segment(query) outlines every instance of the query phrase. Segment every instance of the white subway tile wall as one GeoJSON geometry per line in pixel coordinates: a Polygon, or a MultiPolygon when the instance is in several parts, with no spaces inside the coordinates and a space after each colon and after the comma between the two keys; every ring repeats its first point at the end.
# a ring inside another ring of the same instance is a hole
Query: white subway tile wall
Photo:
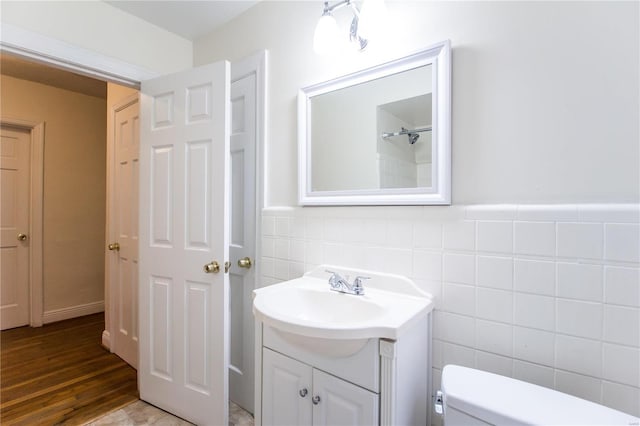
{"type": "Polygon", "coordinates": [[[638,284],[640,281],[640,270],[636,268],[625,268],[609,266],[605,268],[605,303],[624,305],[635,307],[640,307],[640,287],[638,284]]]}
{"type": "MultiPolygon", "coordinates": [[[[603,267],[599,265],[557,262],[557,291],[556,296],[563,298],[597,302],[602,302],[603,296],[603,267]]],[[[612,294],[616,294],[618,290],[625,291],[624,277],[623,279],[622,289],[614,279],[614,284],[612,284],[612,294]]],[[[640,278],[636,282],[636,288],[638,287],[637,283],[640,282],[640,278]]]]}
{"type": "Polygon", "coordinates": [[[580,205],[498,205],[434,207],[360,207],[264,208],[262,220],[261,285],[269,285],[298,276],[318,265],[325,263],[406,275],[435,297],[433,333],[433,387],[439,388],[442,366],[453,363],[495,372],[565,392],[640,416],[640,206],[636,204],[584,204],[580,205]]]}
{"type": "Polygon", "coordinates": [[[513,377],[516,379],[531,383],[548,388],[554,388],[554,369],[552,368],[516,359],[514,359],[514,373],[513,377]]]}
{"type": "Polygon", "coordinates": [[[603,228],[600,224],[594,223],[557,223],[557,240],[558,242],[557,253],[559,257],[594,259],[602,259],[603,253],[603,228]]]}

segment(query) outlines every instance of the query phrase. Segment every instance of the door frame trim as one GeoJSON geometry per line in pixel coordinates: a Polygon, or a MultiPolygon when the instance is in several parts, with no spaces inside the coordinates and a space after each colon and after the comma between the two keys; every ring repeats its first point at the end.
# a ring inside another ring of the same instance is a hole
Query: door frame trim
{"type": "Polygon", "coordinates": [[[37,122],[7,117],[0,117],[1,125],[17,128],[28,131],[30,135],[30,163],[29,230],[29,318],[31,327],[38,327],[43,326],[43,203],[44,169],[44,152],[45,122],[37,122]]]}
{"type": "MultiPolygon", "coordinates": [[[[107,127],[107,149],[106,182],[107,205],[105,222],[105,241],[107,245],[118,237],[114,234],[114,227],[111,220],[116,217],[115,204],[115,192],[116,184],[115,179],[116,157],[115,155],[116,145],[115,137],[116,133],[116,124],[115,120],[117,112],[121,111],[134,104],[140,101],[139,92],[128,96],[110,107],[110,121],[112,125],[107,127]]],[[[104,311],[105,315],[105,329],[102,334],[102,345],[113,353],[116,350],[115,343],[111,338],[117,332],[115,319],[117,299],[115,291],[115,278],[111,274],[112,269],[117,263],[111,251],[105,250],[105,293],[104,297],[105,303],[104,311]]]]}
{"type": "Polygon", "coordinates": [[[48,36],[34,32],[18,26],[2,22],[2,40],[0,40],[0,50],[34,61],[101,80],[108,81],[139,89],[141,81],[155,77],[158,73],[130,63],[48,36]]]}

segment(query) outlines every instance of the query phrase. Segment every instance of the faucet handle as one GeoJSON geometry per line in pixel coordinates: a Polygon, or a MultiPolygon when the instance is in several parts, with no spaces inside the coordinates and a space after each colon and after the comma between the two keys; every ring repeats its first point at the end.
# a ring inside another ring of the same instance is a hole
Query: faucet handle
{"type": "Polygon", "coordinates": [[[353,283],[352,288],[355,294],[358,295],[363,295],[364,293],[364,289],[362,283],[363,280],[367,280],[372,278],[370,277],[362,276],[358,276],[354,279],[353,283]]]}
{"type": "Polygon", "coordinates": [[[356,276],[356,277],[353,282],[353,285],[356,286],[361,286],[362,284],[362,280],[366,280],[371,279],[371,277],[363,276],[356,276]]]}
{"type": "Polygon", "coordinates": [[[328,281],[330,286],[333,288],[339,287],[338,283],[342,278],[338,273],[330,270],[325,270],[325,272],[332,274],[328,281]]]}

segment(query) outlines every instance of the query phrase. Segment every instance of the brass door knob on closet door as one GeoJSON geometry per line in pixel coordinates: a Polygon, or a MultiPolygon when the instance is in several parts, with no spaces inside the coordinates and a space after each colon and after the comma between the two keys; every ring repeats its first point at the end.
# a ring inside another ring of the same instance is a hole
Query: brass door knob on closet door
{"type": "Polygon", "coordinates": [[[108,249],[112,251],[118,251],[120,250],[120,246],[119,243],[115,242],[117,243],[111,243],[108,245],[108,249]]]}
{"type": "Polygon", "coordinates": [[[209,263],[204,265],[204,269],[203,267],[205,273],[218,273],[220,270],[220,266],[218,262],[217,261],[213,261],[209,263]]]}
{"type": "Polygon", "coordinates": [[[20,241],[26,241],[27,239],[27,235],[22,233],[18,233],[17,236],[17,240],[20,241]]]}
{"type": "Polygon", "coordinates": [[[252,264],[252,260],[248,257],[243,257],[245,258],[239,259],[237,263],[239,267],[243,268],[247,268],[247,269],[251,268],[252,264]]]}

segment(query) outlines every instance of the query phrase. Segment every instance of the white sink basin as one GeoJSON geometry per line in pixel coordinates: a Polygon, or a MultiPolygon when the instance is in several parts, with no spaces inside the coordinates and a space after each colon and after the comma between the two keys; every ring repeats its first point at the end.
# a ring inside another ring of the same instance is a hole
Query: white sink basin
{"type": "Polygon", "coordinates": [[[349,323],[359,323],[372,320],[385,314],[385,307],[375,303],[371,298],[355,297],[333,291],[328,291],[328,288],[320,288],[316,285],[310,285],[309,280],[304,278],[296,281],[295,285],[279,287],[279,291],[273,291],[258,298],[258,304],[264,301],[272,311],[276,310],[295,321],[307,323],[320,323],[334,326],[349,323]]]}
{"type": "Polygon", "coordinates": [[[253,311],[256,318],[266,324],[278,330],[303,336],[328,339],[359,339],[378,338],[397,339],[399,334],[414,321],[428,314],[434,308],[430,295],[421,291],[411,280],[401,276],[323,265],[306,274],[300,278],[255,290],[254,297],[253,311]],[[331,274],[324,271],[327,269],[334,270],[344,276],[368,275],[372,279],[364,281],[365,295],[354,295],[335,292],[329,289],[328,279],[331,274]]]}

